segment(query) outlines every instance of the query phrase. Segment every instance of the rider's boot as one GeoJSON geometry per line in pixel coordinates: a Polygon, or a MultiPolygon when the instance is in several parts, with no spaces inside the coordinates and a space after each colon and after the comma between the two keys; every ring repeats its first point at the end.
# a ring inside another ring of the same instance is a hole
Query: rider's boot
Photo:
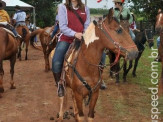
{"type": "Polygon", "coordinates": [[[53,75],[55,79],[55,81],[58,87],[58,95],[59,97],[63,97],[64,95],[64,89],[63,84],[58,81],[60,81],[61,73],[61,72],[57,73],[53,73],[53,75]]]}

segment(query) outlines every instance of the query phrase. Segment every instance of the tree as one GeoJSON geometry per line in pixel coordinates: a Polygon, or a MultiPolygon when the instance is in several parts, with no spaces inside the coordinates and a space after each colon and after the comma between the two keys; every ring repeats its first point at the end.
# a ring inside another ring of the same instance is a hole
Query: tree
{"type": "Polygon", "coordinates": [[[36,15],[36,20],[37,26],[43,27],[52,26],[54,23],[56,12],[55,13],[56,9],[56,5],[60,2],[62,1],[60,0],[54,0],[56,1],[52,0],[21,0],[23,1],[29,4],[30,4],[35,7],[36,15]]]}
{"type": "Polygon", "coordinates": [[[133,12],[137,15],[144,17],[143,20],[147,20],[153,22],[151,23],[155,23],[155,19],[159,8],[163,8],[163,0],[128,0],[129,3],[134,3],[131,5],[130,6],[133,12]]]}

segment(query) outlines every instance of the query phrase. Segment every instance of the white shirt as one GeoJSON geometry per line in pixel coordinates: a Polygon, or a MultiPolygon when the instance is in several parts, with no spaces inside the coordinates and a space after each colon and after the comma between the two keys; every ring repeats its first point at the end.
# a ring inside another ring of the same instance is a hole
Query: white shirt
{"type": "Polygon", "coordinates": [[[20,22],[21,21],[25,22],[26,14],[24,11],[18,10],[14,15],[13,19],[17,20],[16,21],[16,22],[20,22]]]}

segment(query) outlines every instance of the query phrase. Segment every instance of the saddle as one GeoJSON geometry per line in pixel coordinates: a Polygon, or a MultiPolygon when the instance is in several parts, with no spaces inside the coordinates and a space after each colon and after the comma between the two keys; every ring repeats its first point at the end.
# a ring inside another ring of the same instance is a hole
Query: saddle
{"type": "MultiPolygon", "coordinates": [[[[72,69],[76,67],[76,63],[78,58],[78,55],[80,51],[82,43],[80,40],[76,39],[74,41],[70,46],[65,56],[65,57],[64,61],[65,59],[65,64],[62,70],[62,73],[60,82],[65,81],[65,75],[67,75],[71,80],[71,82],[74,74],[74,73],[73,71],[69,73],[68,72],[69,68],[73,68],[72,69]]],[[[65,84],[64,82],[63,84],[65,84]]]]}
{"type": "Polygon", "coordinates": [[[7,26],[0,24],[1,29],[2,28],[8,33],[15,38],[16,38],[16,37],[12,31],[11,32],[11,28],[7,28],[10,26],[7,26]]]}

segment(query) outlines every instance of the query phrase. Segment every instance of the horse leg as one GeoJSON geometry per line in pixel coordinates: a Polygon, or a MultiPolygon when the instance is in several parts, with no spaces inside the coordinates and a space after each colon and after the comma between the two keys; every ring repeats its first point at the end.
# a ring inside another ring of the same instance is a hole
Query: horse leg
{"type": "Polygon", "coordinates": [[[120,67],[120,63],[118,63],[114,66],[115,70],[115,74],[116,72],[115,76],[116,80],[116,84],[119,84],[119,73],[120,67]]]}
{"type": "Polygon", "coordinates": [[[139,60],[142,54],[142,53],[143,52],[139,53],[137,59],[136,57],[135,62],[132,74],[134,78],[135,76],[136,78],[136,70],[138,63],[139,60]]]}
{"type": "Polygon", "coordinates": [[[14,68],[16,60],[16,54],[13,56],[12,57],[10,60],[10,64],[11,70],[10,68],[11,79],[10,85],[11,84],[10,90],[11,89],[16,89],[13,79],[14,73],[14,68]]]}
{"type": "Polygon", "coordinates": [[[49,56],[51,51],[49,47],[47,47],[46,56],[47,54],[47,65],[46,63],[47,67],[48,72],[50,69],[49,56]]]}
{"type": "Polygon", "coordinates": [[[59,116],[58,121],[62,122],[63,118],[63,114],[64,114],[63,110],[64,104],[63,106],[64,102],[64,95],[63,97],[59,97],[59,99],[60,103],[59,101],[60,105],[59,116]]]}
{"type": "Polygon", "coordinates": [[[94,109],[99,95],[99,90],[98,90],[92,94],[92,96],[89,106],[88,120],[88,122],[93,122],[94,116],[94,109]]]}
{"type": "Polygon", "coordinates": [[[18,53],[18,57],[21,62],[21,52],[22,48],[21,50],[22,41],[21,41],[19,46],[18,53]]]}
{"type": "Polygon", "coordinates": [[[124,70],[123,75],[123,82],[126,82],[126,72],[127,68],[126,70],[127,65],[127,61],[124,61],[123,72],[124,70]]]}
{"type": "Polygon", "coordinates": [[[123,79],[124,82],[126,82],[126,78],[128,73],[132,67],[132,61],[133,60],[129,61],[129,67],[127,69],[127,62],[125,61],[126,62],[124,66],[123,79]]]}
{"type": "Polygon", "coordinates": [[[78,116],[78,111],[76,102],[73,91],[71,90],[72,97],[73,103],[73,107],[74,115],[77,116],[78,116]]]}
{"type": "Polygon", "coordinates": [[[75,117],[77,122],[83,122],[84,120],[83,105],[82,107],[83,103],[83,96],[79,94],[76,92],[74,92],[74,94],[75,98],[78,111],[78,113],[75,117]]]}
{"type": "Polygon", "coordinates": [[[1,93],[3,93],[4,92],[3,81],[4,70],[3,69],[3,63],[4,62],[0,61],[0,96],[1,98],[1,93]]]}
{"type": "Polygon", "coordinates": [[[47,54],[47,46],[43,46],[45,47],[41,46],[43,47],[44,58],[45,62],[45,72],[46,72],[50,71],[48,70],[49,68],[48,69],[49,62],[48,58],[49,58],[47,54]]]}
{"type": "Polygon", "coordinates": [[[26,50],[25,60],[29,59],[28,58],[27,54],[28,56],[28,50],[29,42],[29,38],[26,38],[25,43],[26,41],[26,47],[25,52],[26,50]]]}

